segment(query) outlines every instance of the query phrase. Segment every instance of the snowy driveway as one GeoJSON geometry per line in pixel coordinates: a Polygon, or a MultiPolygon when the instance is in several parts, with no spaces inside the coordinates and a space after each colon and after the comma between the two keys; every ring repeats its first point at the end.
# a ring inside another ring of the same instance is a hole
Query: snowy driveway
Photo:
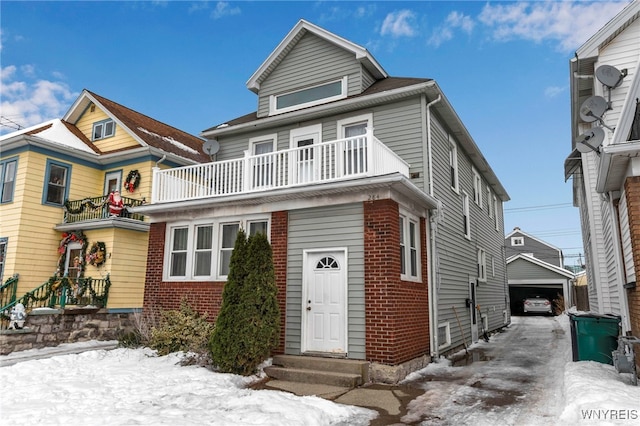
{"type": "Polygon", "coordinates": [[[427,392],[407,404],[408,412],[402,419],[403,423],[429,425],[524,425],[554,424],[563,407],[562,385],[564,366],[571,351],[570,340],[558,321],[552,317],[514,317],[512,325],[503,332],[492,337],[490,343],[480,342],[473,346],[473,356],[476,360],[461,368],[453,368],[447,363],[412,374],[405,384],[422,388],[427,392]]]}

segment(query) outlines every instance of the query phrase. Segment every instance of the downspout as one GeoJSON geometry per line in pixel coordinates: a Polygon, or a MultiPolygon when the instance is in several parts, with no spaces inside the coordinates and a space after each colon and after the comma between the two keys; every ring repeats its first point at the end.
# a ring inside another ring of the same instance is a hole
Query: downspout
{"type": "MultiPolygon", "coordinates": [[[[428,235],[427,252],[429,268],[428,269],[429,314],[430,334],[430,349],[432,361],[439,357],[438,327],[437,322],[438,315],[437,310],[438,303],[437,292],[438,286],[436,282],[439,270],[438,267],[436,241],[438,219],[442,213],[441,208],[440,202],[436,212],[430,211],[428,224],[430,228],[428,235]]],[[[441,97],[440,95],[434,100],[428,103],[426,101],[426,97],[423,93],[421,102],[422,108],[422,115],[427,125],[423,139],[426,144],[426,150],[423,146],[423,164],[427,164],[428,170],[428,191],[429,195],[433,196],[434,192],[433,183],[431,119],[431,106],[440,101],[441,97]]]]}

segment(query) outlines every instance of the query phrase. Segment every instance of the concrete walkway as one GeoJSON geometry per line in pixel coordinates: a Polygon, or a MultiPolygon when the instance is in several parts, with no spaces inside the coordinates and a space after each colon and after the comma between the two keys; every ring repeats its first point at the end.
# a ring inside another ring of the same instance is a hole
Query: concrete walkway
{"type": "Polygon", "coordinates": [[[93,350],[110,350],[118,347],[118,340],[108,341],[93,341],[61,344],[57,346],[13,352],[9,354],[0,356],[0,367],[10,366],[20,362],[27,361],[33,359],[41,359],[61,355],[80,353],[93,350]]]}

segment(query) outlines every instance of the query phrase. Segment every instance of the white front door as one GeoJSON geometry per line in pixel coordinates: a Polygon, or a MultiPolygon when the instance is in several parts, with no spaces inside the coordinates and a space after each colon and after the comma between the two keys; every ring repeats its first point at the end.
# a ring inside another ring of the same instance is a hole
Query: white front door
{"type": "Polygon", "coordinates": [[[104,194],[102,195],[107,195],[114,191],[120,191],[121,185],[121,172],[108,172],[105,177],[104,194]]]}
{"type": "Polygon", "coordinates": [[[315,149],[314,144],[320,143],[321,137],[321,124],[300,128],[292,129],[290,133],[290,144],[291,148],[301,148],[294,154],[294,160],[295,164],[292,169],[294,174],[292,184],[312,182],[317,178],[316,174],[317,168],[315,164],[316,160],[315,149]]]}
{"type": "Polygon", "coordinates": [[[347,275],[346,260],[346,249],[325,251],[304,251],[303,284],[303,352],[321,352],[337,354],[346,354],[346,279],[347,275]]]}

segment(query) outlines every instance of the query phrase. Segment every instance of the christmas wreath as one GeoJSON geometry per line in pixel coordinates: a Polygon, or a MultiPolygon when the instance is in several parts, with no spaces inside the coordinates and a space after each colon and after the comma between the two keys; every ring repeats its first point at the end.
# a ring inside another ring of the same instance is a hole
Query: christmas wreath
{"type": "Polygon", "coordinates": [[[94,242],[91,246],[89,251],[86,257],[86,262],[94,266],[98,267],[104,264],[106,260],[106,247],[104,242],[94,242]]]}
{"type": "Polygon", "coordinates": [[[124,186],[127,191],[131,193],[135,191],[138,187],[140,183],[140,180],[141,176],[138,170],[131,170],[127,176],[126,180],[125,181],[124,186]]]}

